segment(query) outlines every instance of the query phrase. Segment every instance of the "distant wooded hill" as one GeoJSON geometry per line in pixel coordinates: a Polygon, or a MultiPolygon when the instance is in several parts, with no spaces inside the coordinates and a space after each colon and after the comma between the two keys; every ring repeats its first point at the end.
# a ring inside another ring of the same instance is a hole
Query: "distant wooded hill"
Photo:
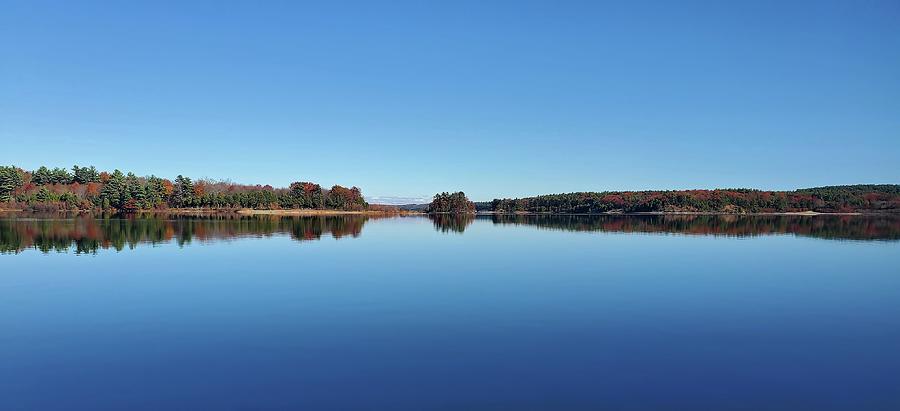
{"type": "Polygon", "coordinates": [[[580,192],[511,199],[496,199],[491,202],[490,210],[499,213],[513,213],[517,212],[540,213],[596,214],[614,212],[712,212],[735,213],[796,212],[810,211],[819,212],[900,212],[900,185],[884,184],[880,185],[852,185],[819,187],[787,191],[765,191],[750,189],[735,189],[659,191],[580,192]]]}

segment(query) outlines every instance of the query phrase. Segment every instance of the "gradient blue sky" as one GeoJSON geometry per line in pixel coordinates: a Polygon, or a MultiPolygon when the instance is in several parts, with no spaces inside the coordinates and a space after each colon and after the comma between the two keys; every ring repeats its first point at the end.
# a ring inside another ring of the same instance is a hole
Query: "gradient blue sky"
{"type": "Polygon", "coordinates": [[[0,1],[0,162],[27,168],[81,164],[172,177],[178,174],[284,186],[295,180],[359,186],[367,196],[420,197],[446,190],[465,190],[474,200],[584,190],[744,187],[782,189],[831,184],[900,182],[900,1],[745,2],[429,2],[174,2],[0,1]]]}

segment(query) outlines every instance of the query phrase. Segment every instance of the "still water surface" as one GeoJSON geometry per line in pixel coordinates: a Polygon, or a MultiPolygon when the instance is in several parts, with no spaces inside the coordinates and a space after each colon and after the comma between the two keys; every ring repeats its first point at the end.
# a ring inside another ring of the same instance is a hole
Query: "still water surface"
{"type": "Polygon", "coordinates": [[[900,410],[900,219],[884,217],[714,217],[656,216],[634,217],[314,217],[232,217],[44,218],[0,216],[0,409],[160,410],[164,409],[457,410],[684,410],[900,410]]]}

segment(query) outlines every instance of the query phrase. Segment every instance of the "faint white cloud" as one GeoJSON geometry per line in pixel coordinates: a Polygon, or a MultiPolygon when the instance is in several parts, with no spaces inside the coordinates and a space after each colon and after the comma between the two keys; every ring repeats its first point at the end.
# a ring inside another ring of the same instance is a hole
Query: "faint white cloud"
{"type": "Polygon", "coordinates": [[[373,196],[369,197],[366,197],[366,201],[371,204],[390,205],[420,204],[428,203],[432,200],[428,197],[421,196],[415,197],[387,196],[373,196]]]}

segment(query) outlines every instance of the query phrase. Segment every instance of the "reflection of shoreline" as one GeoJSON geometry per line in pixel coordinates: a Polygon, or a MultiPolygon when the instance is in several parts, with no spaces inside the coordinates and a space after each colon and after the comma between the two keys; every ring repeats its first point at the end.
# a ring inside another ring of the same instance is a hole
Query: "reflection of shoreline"
{"type": "Polygon", "coordinates": [[[326,234],[338,239],[346,236],[359,237],[365,222],[372,216],[322,216],[306,217],[217,215],[195,216],[172,215],[166,216],[146,216],[138,215],[125,218],[97,218],[85,216],[70,218],[43,219],[28,217],[27,213],[25,218],[0,218],[0,253],[18,253],[28,249],[35,249],[43,252],[72,250],[77,253],[95,253],[99,250],[112,248],[118,251],[144,244],[156,244],[174,241],[181,246],[195,241],[206,242],[229,239],[287,234],[296,241],[318,240],[326,234]]]}
{"type": "Polygon", "coordinates": [[[354,211],[332,210],[306,209],[265,210],[248,209],[236,210],[236,214],[247,215],[268,215],[291,216],[330,216],[353,215],[382,216],[390,216],[402,214],[410,214],[407,212],[380,211],[366,210],[368,211],[354,211]]]}
{"type": "Polygon", "coordinates": [[[757,215],[697,214],[687,215],[665,214],[587,216],[583,215],[494,215],[478,217],[484,220],[491,220],[494,224],[534,226],[539,228],[572,231],[591,231],[633,233],[661,233],[742,237],[781,234],[790,234],[807,237],[843,240],[900,240],[900,216],[896,215],[757,215]]]}
{"type": "MultiPolygon", "coordinates": [[[[185,245],[193,241],[206,242],[227,239],[285,234],[295,241],[317,240],[327,235],[336,238],[359,236],[366,222],[373,219],[393,218],[393,215],[342,215],[296,216],[216,214],[198,215],[135,215],[123,218],[104,216],[77,215],[73,217],[58,214],[44,215],[27,213],[0,216],[0,253],[18,253],[30,248],[45,252],[54,251],[84,253],[95,253],[101,249],[115,249],[134,248],[142,244],[175,243],[185,245]]],[[[900,216],[809,216],[681,215],[618,215],[596,216],[574,215],[502,215],[440,214],[427,216],[436,230],[446,233],[463,233],[477,220],[499,225],[522,225],[541,229],[586,232],[647,233],[741,237],[783,234],[824,239],[872,241],[900,241],[900,216]]]]}
{"type": "Polygon", "coordinates": [[[492,211],[479,211],[476,215],[523,216],[584,216],[588,217],[595,216],[649,216],[663,215],[710,216],[900,216],[900,213],[894,212],[824,212],[809,211],[789,212],[768,212],[746,213],[712,212],[672,212],[662,211],[640,212],[616,212],[594,213],[550,213],[526,212],[500,213],[492,211]]]}
{"type": "MultiPolygon", "coordinates": [[[[355,211],[320,209],[290,209],[270,210],[248,209],[221,209],[199,208],[186,208],[182,209],[143,210],[132,215],[182,215],[186,216],[199,215],[268,215],[291,216],[328,216],[353,215],[386,216],[412,214],[423,214],[419,212],[400,210],[373,210],[355,211]]],[[[89,216],[101,216],[105,213],[92,211],[61,211],[54,213],[31,212],[20,209],[6,209],[0,208],[0,217],[7,213],[13,213],[17,214],[28,213],[35,215],[69,215],[73,214],[89,216]]]]}

